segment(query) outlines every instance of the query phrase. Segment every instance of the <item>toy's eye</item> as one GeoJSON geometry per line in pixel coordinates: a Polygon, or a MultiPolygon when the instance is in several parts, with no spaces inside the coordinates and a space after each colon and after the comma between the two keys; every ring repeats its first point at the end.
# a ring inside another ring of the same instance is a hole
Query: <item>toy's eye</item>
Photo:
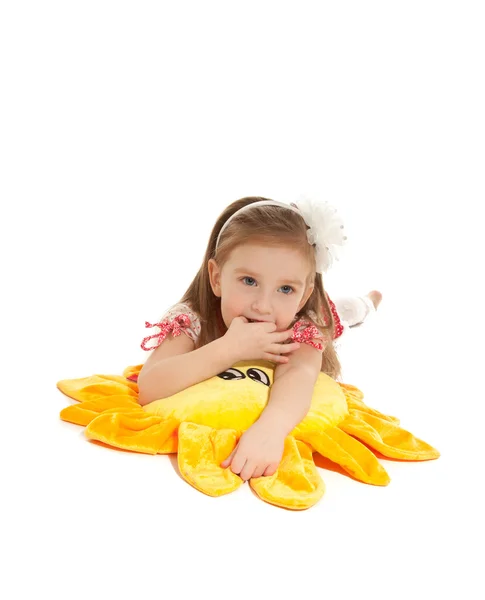
{"type": "Polygon", "coordinates": [[[267,386],[269,387],[270,385],[270,380],[267,374],[263,371],[259,369],[254,368],[250,368],[247,372],[247,376],[251,379],[258,382],[262,383],[267,386]]]}
{"type": "Polygon", "coordinates": [[[245,374],[239,370],[234,368],[231,368],[217,375],[219,377],[225,380],[234,380],[246,378],[245,374]]]}

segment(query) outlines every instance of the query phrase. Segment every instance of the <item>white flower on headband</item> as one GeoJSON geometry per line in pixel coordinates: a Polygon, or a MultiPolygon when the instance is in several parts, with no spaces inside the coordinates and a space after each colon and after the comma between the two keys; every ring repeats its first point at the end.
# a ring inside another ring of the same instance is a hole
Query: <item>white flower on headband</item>
{"type": "Polygon", "coordinates": [[[296,203],[292,203],[293,206],[299,209],[309,229],[307,231],[307,239],[310,244],[315,244],[316,256],[316,273],[324,273],[332,266],[335,260],[339,260],[340,251],[347,238],[344,233],[344,225],[335,208],[331,207],[327,202],[319,202],[306,197],[301,197],[296,203]]]}

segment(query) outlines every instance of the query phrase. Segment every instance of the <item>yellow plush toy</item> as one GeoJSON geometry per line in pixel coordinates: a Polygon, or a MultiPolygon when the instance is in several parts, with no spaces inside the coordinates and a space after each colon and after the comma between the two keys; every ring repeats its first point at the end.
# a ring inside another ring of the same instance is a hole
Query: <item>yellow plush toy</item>
{"type": "MultiPolygon", "coordinates": [[[[219,465],[234,449],[242,433],[257,420],[268,400],[275,366],[268,362],[239,362],[231,369],[167,398],[156,401],[143,407],[139,405],[136,379],[142,365],[127,368],[123,375],[95,375],[85,378],[60,381],[57,386],[64,394],[81,402],[64,408],[59,415],[63,420],[86,426],[85,433],[88,438],[122,449],[151,454],[177,453],[180,472],[183,478],[197,489],[212,496],[219,496],[234,491],[243,481],[228,468],[222,469],[219,465]]],[[[440,455],[437,450],[399,427],[398,419],[384,415],[364,405],[362,392],[353,386],[338,383],[321,372],[315,386],[310,410],[305,418],[286,439],[283,458],[275,475],[251,479],[249,483],[258,496],[272,504],[291,509],[307,509],[322,497],[325,487],[313,459],[313,451],[339,465],[354,478],[369,484],[388,485],[389,476],[369,447],[390,458],[414,461],[434,459],[440,455]]]]}

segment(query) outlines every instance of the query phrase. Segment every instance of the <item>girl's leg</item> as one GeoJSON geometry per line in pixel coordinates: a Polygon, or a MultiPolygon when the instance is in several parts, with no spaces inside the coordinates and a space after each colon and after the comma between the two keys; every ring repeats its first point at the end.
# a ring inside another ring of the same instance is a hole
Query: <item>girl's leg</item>
{"type": "Polygon", "coordinates": [[[382,295],[378,290],[373,290],[366,295],[361,297],[351,297],[335,298],[334,301],[337,311],[342,321],[344,321],[351,327],[361,324],[371,312],[375,312],[382,299],[382,295]]]}

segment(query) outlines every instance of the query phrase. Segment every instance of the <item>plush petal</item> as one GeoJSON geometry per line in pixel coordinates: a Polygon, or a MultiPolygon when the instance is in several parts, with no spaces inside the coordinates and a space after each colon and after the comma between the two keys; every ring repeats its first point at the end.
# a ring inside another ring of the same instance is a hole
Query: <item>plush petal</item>
{"type": "MultiPolygon", "coordinates": [[[[142,364],[124,369],[123,375],[100,375],[59,381],[57,386],[64,394],[79,402],[62,410],[60,418],[86,427],[85,432],[88,438],[117,448],[151,454],[177,452],[181,475],[197,489],[213,497],[231,492],[242,484],[240,477],[219,466],[235,447],[240,435],[257,420],[267,404],[274,379],[274,365],[265,361],[242,361],[223,372],[173,395],[141,407],[138,402],[138,387],[136,381],[142,364]]],[[[315,383],[310,411],[287,438],[283,458],[277,472],[272,476],[251,480],[250,485],[257,495],[271,504],[296,510],[308,508],[317,502],[324,493],[324,485],[313,461],[312,449],[340,466],[356,479],[376,485],[387,485],[389,476],[370,448],[380,455],[407,460],[425,460],[439,457],[439,452],[400,427],[398,419],[383,414],[367,406],[359,389],[347,384],[339,384],[322,372],[315,383]]]]}
{"type": "Polygon", "coordinates": [[[134,377],[136,379],[138,376],[143,366],[143,364],[138,364],[140,365],[130,366],[126,367],[124,371],[123,372],[123,377],[128,378],[134,377]]]}
{"type": "Polygon", "coordinates": [[[354,410],[339,425],[340,429],[360,440],[372,448],[377,450],[386,457],[397,459],[414,461],[436,459],[440,454],[436,449],[394,423],[365,412],[354,410]]]}
{"type": "Polygon", "coordinates": [[[88,425],[91,421],[105,411],[116,409],[124,412],[139,411],[142,409],[134,397],[123,395],[115,395],[113,396],[102,396],[94,400],[87,400],[67,407],[62,410],[60,414],[61,419],[72,423],[84,426],[88,425]]]}
{"type": "Polygon", "coordinates": [[[364,394],[356,387],[348,384],[338,383],[343,390],[346,398],[348,408],[350,412],[353,410],[359,410],[378,417],[396,424],[399,425],[399,419],[393,416],[386,415],[366,405],[363,401],[364,394]]]}
{"type": "Polygon", "coordinates": [[[291,437],[287,437],[285,441],[284,453],[278,469],[274,475],[250,479],[250,485],[257,495],[268,503],[289,509],[298,510],[310,508],[323,496],[325,489],[324,483],[319,474],[314,464],[311,450],[306,444],[291,437]]]}
{"type": "Polygon", "coordinates": [[[85,431],[86,437],[121,449],[150,454],[163,454],[177,452],[177,440],[176,433],[179,423],[174,419],[165,420],[158,416],[148,415],[141,407],[137,410],[131,410],[124,412],[116,409],[105,411],[90,422],[85,431]]]}
{"type": "Polygon", "coordinates": [[[358,402],[362,402],[364,397],[364,393],[358,388],[352,385],[339,382],[339,386],[342,388],[346,395],[347,399],[351,398],[358,402]]]}
{"type": "Polygon", "coordinates": [[[315,451],[339,465],[352,476],[361,481],[375,485],[387,485],[390,481],[388,474],[372,452],[357,440],[335,427],[324,431],[309,433],[305,435],[305,441],[309,442],[315,451]]]}
{"type": "Polygon", "coordinates": [[[240,477],[236,475],[228,468],[222,468],[220,465],[235,448],[239,436],[235,430],[229,429],[214,429],[208,426],[191,423],[182,423],[179,428],[178,463],[181,476],[196,489],[210,496],[219,496],[230,493],[236,489],[243,483],[240,477]]]}
{"type": "Polygon", "coordinates": [[[69,397],[79,401],[94,400],[104,396],[124,395],[134,398],[138,398],[138,388],[136,383],[132,382],[121,376],[113,375],[93,375],[91,376],[82,378],[61,380],[56,384],[59,390],[69,397]]]}

